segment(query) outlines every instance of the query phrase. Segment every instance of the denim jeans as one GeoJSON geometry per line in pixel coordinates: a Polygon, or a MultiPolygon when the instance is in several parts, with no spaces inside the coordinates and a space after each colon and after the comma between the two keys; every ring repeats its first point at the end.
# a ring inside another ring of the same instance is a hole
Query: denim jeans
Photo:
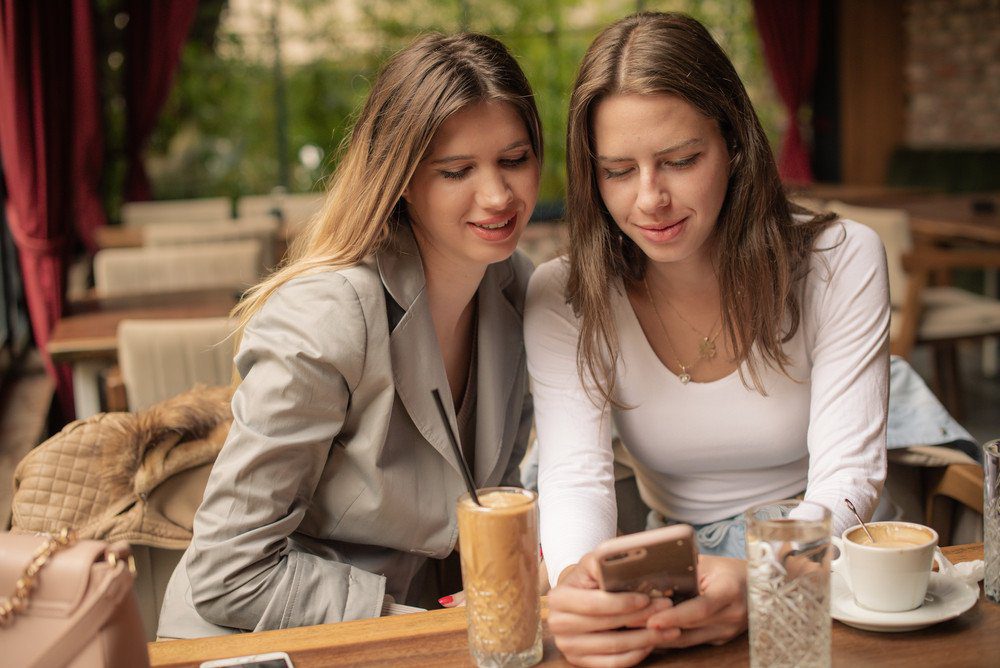
{"type": "MultiPolygon", "coordinates": [[[[700,554],[746,559],[745,523],[741,514],[729,518],[706,524],[693,524],[700,554]]],[[[668,520],[655,510],[648,513],[646,530],[682,523],[672,520],[668,520]]]]}

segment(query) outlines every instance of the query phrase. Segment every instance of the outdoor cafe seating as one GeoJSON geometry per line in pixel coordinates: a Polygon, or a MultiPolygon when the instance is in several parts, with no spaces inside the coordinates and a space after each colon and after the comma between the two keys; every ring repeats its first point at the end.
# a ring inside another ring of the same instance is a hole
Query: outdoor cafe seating
{"type": "MultiPolygon", "coordinates": [[[[57,619],[86,585],[56,568],[46,584],[45,557],[29,579],[11,569],[3,538],[48,535],[101,541],[101,558],[124,560],[137,606],[130,628],[154,667],[201,667],[203,662],[286,652],[293,668],[316,666],[471,666],[469,606],[423,610],[385,599],[380,617],[292,628],[182,639],[156,637],[170,576],[195,535],[194,520],[233,419],[239,308],[249,289],[294,258],[290,250],[320,246],[310,227],[339,203],[326,197],[362,100],[387,56],[427,32],[483,32],[505,43],[526,72],[544,127],[537,204],[517,247],[536,267],[575,249],[568,213],[567,105],[583,52],[602,27],[634,11],[680,11],[695,16],[722,46],[747,87],[794,214],[832,212],[872,228],[885,246],[890,306],[887,477],[871,522],[909,523],[937,536],[926,596],[914,609],[882,611],[862,606],[842,565],[821,569],[829,581],[819,608],[829,630],[831,666],[999,666],[1000,639],[1000,518],[1000,417],[1000,12],[996,0],[805,0],[508,2],[408,0],[387,3],[299,1],[176,0],[166,3],[84,0],[46,3],[0,0],[0,667],[19,611],[57,619]],[[28,606],[31,589],[58,604],[28,606]]],[[[626,443],[615,428],[612,441],[617,529],[622,537],[645,531],[651,518],[626,443]]],[[[722,644],[653,650],[641,666],[755,666],[750,632],[722,644]]],[[[544,555],[537,541],[525,550],[543,574],[538,587],[542,665],[571,666],[551,631],[544,555]]],[[[533,431],[520,468],[520,486],[538,490],[539,443],[533,431]]],[[[789,542],[772,552],[780,577],[792,572],[803,552],[789,542]]],[[[824,532],[830,560],[848,560],[848,535],[824,532]]],[[[379,480],[340,490],[359,509],[379,480]]],[[[800,620],[810,601],[795,591],[797,603],[772,616],[800,620]]],[[[726,145],[731,157],[746,149],[740,134],[726,145]]],[[[425,518],[430,504],[414,494],[414,512],[425,518]]],[[[274,487],[253,479],[254,491],[275,496],[274,487]]],[[[746,577],[748,609],[758,584],[746,577]]],[[[334,437],[330,458],[345,454],[334,437]]]]}

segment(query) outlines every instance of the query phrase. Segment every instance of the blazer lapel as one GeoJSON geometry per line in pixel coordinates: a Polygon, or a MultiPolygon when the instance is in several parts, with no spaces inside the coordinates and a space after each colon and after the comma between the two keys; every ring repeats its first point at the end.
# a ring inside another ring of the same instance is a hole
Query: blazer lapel
{"type": "Polygon", "coordinates": [[[512,428],[516,429],[517,416],[510,414],[509,408],[516,378],[523,361],[522,328],[521,316],[505,296],[503,290],[513,278],[513,270],[508,262],[490,265],[478,290],[479,301],[476,436],[475,478],[477,485],[483,485],[496,470],[506,438],[512,428]]]}
{"type": "Polygon", "coordinates": [[[457,421],[448,390],[448,384],[426,297],[424,274],[418,248],[409,228],[402,225],[394,235],[392,249],[376,254],[380,276],[389,296],[406,312],[390,334],[390,352],[396,391],[414,424],[421,434],[451,465],[460,474],[460,465],[454,454],[431,391],[435,387],[441,391],[451,429],[457,434],[457,421]]]}

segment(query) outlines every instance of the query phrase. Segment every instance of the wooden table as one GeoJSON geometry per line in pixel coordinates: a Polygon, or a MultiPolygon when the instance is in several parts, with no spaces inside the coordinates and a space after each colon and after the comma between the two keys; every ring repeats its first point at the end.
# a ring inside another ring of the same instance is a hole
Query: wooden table
{"type": "MultiPolygon", "coordinates": [[[[168,641],[148,644],[152,666],[167,667],[196,666],[203,660],[282,650],[288,652],[297,668],[340,665],[361,666],[472,666],[467,647],[465,611],[459,608],[337,624],[195,640],[168,641]]],[[[957,619],[910,633],[875,633],[862,631],[834,622],[832,636],[834,666],[996,666],[1000,660],[1000,605],[993,604],[981,597],[976,606],[957,619]]],[[[745,635],[721,647],[704,646],[654,655],[642,665],[727,666],[749,664],[748,640],[745,635]]],[[[983,558],[983,545],[945,547],[944,552],[954,562],[983,558]]],[[[543,665],[567,666],[546,629],[543,665]]]]}
{"type": "Polygon", "coordinates": [[[873,206],[895,206],[912,198],[926,194],[933,193],[933,189],[922,187],[908,187],[877,185],[821,183],[814,183],[807,185],[799,185],[791,184],[787,186],[788,193],[793,196],[799,196],[821,200],[837,200],[851,204],[861,204],[873,206]]]}
{"type": "Polygon", "coordinates": [[[56,363],[70,363],[73,369],[74,399],[77,419],[100,412],[100,400],[98,382],[100,372],[117,361],[117,331],[119,323],[126,319],[166,319],[220,317],[228,315],[239,299],[238,292],[229,289],[167,293],[160,295],[143,295],[88,299],[75,305],[73,313],[60,319],[53,330],[46,349],[56,363]]]}
{"type": "Polygon", "coordinates": [[[915,236],[937,243],[951,243],[957,241],[969,241],[982,244],[1000,245],[1000,192],[974,195],[945,195],[921,197],[901,203],[901,207],[909,212],[911,228],[915,236]],[[979,212],[973,208],[976,202],[992,206],[992,210],[979,212]]]}
{"type": "Polygon", "coordinates": [[[123,225],[110,226],[106,225],[96,229],[94,233],[94,238],[97,245],[100,249],[138,247],[143,245],[143,238],[142,227],[137,225],[128,226],[123,225]]]}
{"type": "MultiPolygon", "coordinates": [[[[143,225],[137,225],[128,226],[122,225],[108,226],[106,225],[95,230],[94,237],[99,249],[124,248],[136,248],[144,245],[143,225]]],[[[291,226],[283,224],[278,229],[275,241],[284,248],[293,241],[296,233],[291,226]]],[[[239,225],[239,218],[231,220],[233,225],[239,225]]],[[[282,256],[276,254],[276,259],[282,256]]]]}

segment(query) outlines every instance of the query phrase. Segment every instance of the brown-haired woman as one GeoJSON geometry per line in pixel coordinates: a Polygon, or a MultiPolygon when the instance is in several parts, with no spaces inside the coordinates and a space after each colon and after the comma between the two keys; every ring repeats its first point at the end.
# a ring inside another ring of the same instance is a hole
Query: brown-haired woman
{"type": "Polygon", "coordinates": [[[585,666],[635,664],[653,648],[726,640],[745,628],[744,569],[744,536],[739,514],[755,503],[803,494],[833,509],[835,532],[853,523],[842,500],[849,497],[864,515],[873,511],[884,479],[889,307],[884,251],[875,233],[857,223],[820,216],[794,215],[783,191],[769,146],[746,92],[728,58],[702,25],[685,15],[649,13],[623,18],[597,37],[583,60],[571,100],[568,136],[568,216],[571,232],[570,259],[539,266],[529,286],[525,333],[540,449],[539,480],[542,542],[553,585],[549,623],[563,652],[585,666]],[[597,591],[592,549],[616,532],[611,422],[630,454],[643,499],[652,509],[650,526],[681,522],[695,526],[703,556],[701,561],[702,595],[673,607],[669,600],[597,591]]]}
{"type": "Polygon", "coordinates": [[[244,324],[236,365],[242,379],[233,397],[233,423],[195,518],[193,540],[170,580],[160,619],[161,637],[192,637],[244,630],[264,630],[378,616],[387,600],[425,607],[459,586],[446,584],[435,567],[453,552],[457,533],[455,502],[465,487],[431,392],[439,388],[478,485],[516,484],[532,416],[523,351],[521,315],[531,265],[514,250],[537,199],[542,132],[532,92],[518,64],[500,42],[482,35],[424,36],[389,60],[376,79],[351,134],[322,211],[286,265],[251,291],[236,311],[244,324]]]}

